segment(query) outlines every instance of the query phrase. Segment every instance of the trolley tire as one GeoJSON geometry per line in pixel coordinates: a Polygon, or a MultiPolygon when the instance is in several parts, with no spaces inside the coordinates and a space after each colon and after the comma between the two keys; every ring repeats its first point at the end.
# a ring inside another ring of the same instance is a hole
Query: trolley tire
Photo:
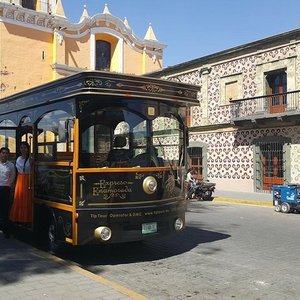
{"type": "Polygon", "coordinates": [[[289,213],[290,211],[290,205],[287,203],[283,203],[281,206],[281,211],[284,213],[289,213]]]}
{"type": "Polygon", "coordinates": [[[277,212],[281,212],[281,205],[275,205],[274,210],[277,212]]]}
{"type": "Polygon", "coordinates": [[[54,221],[53,216],[50,220],[48,225],[47,228],[45,239],[46,243],[45,242],[46,251],[52,254],[55,254],[59,252],[62,246],[62,242],[58,240],[57,235],[57,228],[55,220],[54,221]]]}

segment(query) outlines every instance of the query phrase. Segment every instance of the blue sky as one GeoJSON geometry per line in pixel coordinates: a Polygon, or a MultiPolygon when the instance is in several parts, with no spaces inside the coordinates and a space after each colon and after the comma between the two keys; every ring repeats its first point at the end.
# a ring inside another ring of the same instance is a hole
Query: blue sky
{"type": "Polygon", "coordinates": [[[67,18],[74,23],[78,23],[85,3],[90,16],[103,12],[104,4],[107,3],[111,14],[123,20],[126,16],[130,26],[139,38],[143,39],[150,22],[159,42],[168,45],[164,52],[164,67],[175,65],[180,63],[264,38],[298,28],[300,28],[300,0],[294,0],[279,1],[269,0],[183,0],[108,0],[104,1],[98,0],[62,0],[67,18]]]}

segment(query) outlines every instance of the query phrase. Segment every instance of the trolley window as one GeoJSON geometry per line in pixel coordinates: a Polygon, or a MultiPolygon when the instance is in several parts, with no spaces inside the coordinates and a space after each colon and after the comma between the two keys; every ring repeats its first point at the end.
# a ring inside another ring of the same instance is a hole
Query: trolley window
{"type": "Polygon", "coordinates": [[[61,110],[55,110],[57,111],[52,111],[44,115],[41,119],[38,124],[38,136],[37,140],[38,150],[38,159],[42,161],[61,160],[72,160],[73,145],[74,141],[73,126],[73,120],[72,116],[61,110]]]}
{"type": "Polygon", "coordinates": [[[171,115],[163,117],[158,117],[153,120],[147,118],[142,114],[122,108],[106,108],[92,113],[92,115],[80,120],[80,140],[81,149],[79,167],[147,167],[173,165],[179,165],[183,142],[183,132],[177,119],[171,115]]]}

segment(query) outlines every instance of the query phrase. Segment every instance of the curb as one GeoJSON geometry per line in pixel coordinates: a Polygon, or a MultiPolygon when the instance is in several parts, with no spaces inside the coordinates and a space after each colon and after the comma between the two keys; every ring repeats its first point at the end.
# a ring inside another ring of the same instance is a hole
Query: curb
{"type": "MultiPolygon", "coordinates": [[[[15,251],[10,255],[9,259],[16,262],[12,264],[13,270],[19,259],[22,260],[21,256],[23,252],[28,252],[28,257],[24,259],[29,261],[32,269],[39,269],[40,277],[39,282],[46,281],[48,274],[45,270],[48,262],[49,263],[62,266],[80,276],[79,280],[83,277],[99,285],[99,289],[103,290],[105,295],[110,295],[109,299],[127,299],[126,297],[133,300],[147,300],[147,297],[118,283],[108,279],[105,277],[85,269],[75,262],[65,259],[59,257],[43,251],[33,246],[29,243],[23,241],[17,238],[10,238],[6,244],[2,243],[2,239],[0,236],[0,241],[1,245],[0,250],[9,253],[8,250],[20,249],[22,251],[15,251]],[[35,265],[35,257],[40,258],[40,261],[35,265]],[[42,266],[38,265],[42,262],[42,266]]],[[[26,292],[31,292],[32,296],[24,295],[24,299],[38,299],[34,294],[41,295],[43,287],[41,286],[36,286],[33,282],[20,281],[20,289],[24,288],[26,292]]],[[[54,272],[49,273],[52,276],[58,276],[51,280],[51,282],[55,282],[59,283],[59,277],[63,271],[59,271],[58,275],[54,275],[54,272]]],[[[0,298],[5,299],[6,292],[2,290],[0,285],[0,298]]],[[[72,291],[72,298],[76,299],[76,295],[72,291]]],[[[98,299],[108,299],[107,297],[103,298],[101,294],[98,299]]],[[[8,292],[7,296],[13,295],[8,292]]],[[[60,293],[60,287],[57,292],[60,293]]],[[[14,284],[7,283],[11,286],[14,284]]],[[[6,272],[14,272],[10,270],[6,272]]],[[[28,276],[30,279],[31,275],[28,276]]],[[[45,294],[44,296],[49,297],[45,294]]]]}
{"type": "Polygon", "coordinates": [[[273,207],[273,203],[271,202],[264,201],[250,200],[237,199],[227,198],[223,198],[219,197],[221,198],[215,198],[214,197],[213,202],[221,202],[230,203],[239,204],[252,205],[268,207],[273,207]]]}
{"type": "Polygon", "coordinates": [[[65,267],[93,281],[103,285],[109,288],[116,293],[116,299],[121,299],[121,296],[117,295],[119,293],[128,297],[133,300],[147,300],[148,298],[122,285],[108,279],[100,275],[94,273],[88,270],[83,268],[78,264],[69,260],[66,260],[59,257],[46,252],[41,251],[38,249],[33,249],[38,251],[40,256],[41,256],[65,267]]]}

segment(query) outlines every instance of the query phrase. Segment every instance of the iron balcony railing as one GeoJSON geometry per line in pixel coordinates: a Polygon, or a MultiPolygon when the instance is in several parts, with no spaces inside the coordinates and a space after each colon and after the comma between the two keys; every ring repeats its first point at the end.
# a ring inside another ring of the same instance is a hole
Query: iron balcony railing
{"type": "Polygon", "coordinates": [[[273,117],[274,114],[279,115],[291,115],[300,114],[300,90],[297,90],[289,92],[260,96],[231,101],[230,108],[231,121],[240,120],[251,118],[260,117],[273,117]]]}

